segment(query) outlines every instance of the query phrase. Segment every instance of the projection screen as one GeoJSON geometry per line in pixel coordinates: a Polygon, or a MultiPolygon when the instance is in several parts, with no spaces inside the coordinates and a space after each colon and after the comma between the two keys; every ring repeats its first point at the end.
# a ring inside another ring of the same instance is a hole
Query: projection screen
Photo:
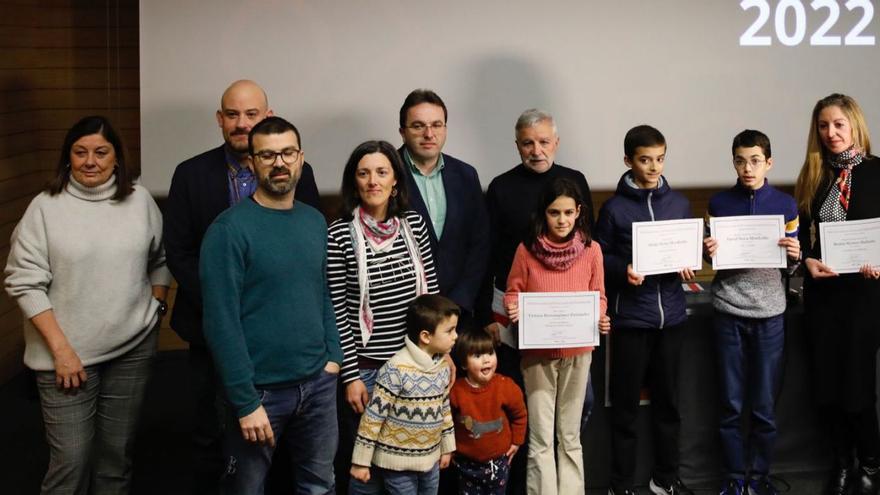
{"type": "Polygon", "coordinates": [[[771,137],[775,166],[769,176],[776,184],[793,183],[803,159],[811,109],[817,99],[836,91],[858,99],[876,136],[880,136],[880,54],[876,0],[742,0],[592,1],[452,0],[433,2],[416,0],[238,1],[153,0],[140,2],[140,30],[142,183],[157,195],[165,195],[176,164],[223,142],[214,117],[222,91],[235,79],[252,78],[267,90],[271,109],[300,127],[307,161],[313,164],[321,193],[338,192],[342,167],[350,151],[362,141],[379,137],[399,146],[398,110],[406,94],[414,88],[433,88],[449,107],[447,152],[476,166],[485,189],[492,178],[518,163],[513,127],[519,113],[535,106],[555,114],[561,140],[556,162],[581,170],[595,189],[612,189],[624,170],[622,141],[626,130],[642,122],[657,126],[669,143],[665,174],[674,187],[726,186],[735,180],[730,157],[730,139],[743,128],[761,129],[771,137]]]}

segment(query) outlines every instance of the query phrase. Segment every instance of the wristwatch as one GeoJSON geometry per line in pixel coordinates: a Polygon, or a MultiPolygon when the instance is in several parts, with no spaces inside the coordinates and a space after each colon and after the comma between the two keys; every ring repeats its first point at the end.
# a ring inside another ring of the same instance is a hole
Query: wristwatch
{"type": "Polygon", "coordinates": [[[158,312],[160,316],[164,316],[167,314],[168,310],[168,306],[166,301],[157,297],[153,297],[159,302],[158,312]]]}

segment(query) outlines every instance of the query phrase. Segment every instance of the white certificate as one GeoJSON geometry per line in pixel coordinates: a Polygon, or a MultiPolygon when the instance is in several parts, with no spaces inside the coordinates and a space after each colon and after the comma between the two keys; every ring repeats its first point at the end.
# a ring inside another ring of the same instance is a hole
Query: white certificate
{"type": "Polygon", "coordinates": [[[582,292],[538,292],[532,293],[520,292],[518,299],[520,316],[519,320],[518,343],[519,349],[539,349],[599,346],[599,334],[598,323],[600,308],[600,293],[595,291],[584,291],[582,292]]]}
{"type": "Polygon", "coordinates": [[[785,236],[785,224],[783,215],[748,215],[744,216],[710,217],[710,235],[717,240],[717,250],[712,260],[712,266],[714,270],[750,268],[785,268],[787,264],[785,247],[778,245],[779,240],[785,236]]]}
{"type": "Polygon", "coordinates": [[[823,222],[819,224],[822,261],[837,273],[857,273],[862,265],[880,266],[880,218],[839,222],[823,222]]]}
{"type": "Polygon", "coordinates": [[[702,266],[703,218],[698,218],[688,219],[645,222],[632,222],[632,259],[633,269],[637,274],[648,275],[666,273],[675,273],[687,267],[698,271],[702,266]]]}

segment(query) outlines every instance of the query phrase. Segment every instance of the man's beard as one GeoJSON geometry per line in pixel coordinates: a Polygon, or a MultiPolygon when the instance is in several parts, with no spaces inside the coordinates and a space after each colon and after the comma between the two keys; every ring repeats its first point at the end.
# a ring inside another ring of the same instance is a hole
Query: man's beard
{"type": "Polygon", "coordinates": [[[294,189],[299,177],[294,175],[294,171],[289,171],[285,169],[273,168],[269,173],[260,180],[261,188],[267,193],[274,196],[282,196],[288,194],[294,189]],[[282,170],[291,174],[288,181],[272,181],[272,174],[282,170]]]}
{"type": "Polygon", "coordinates": [[[249,151],[247,138],[243,143],[239,145],[237,142],[233,141],[233,138],[240,136],[244,136],[247,137],[248,133],[243,131],[236,130],[231,133],[228,140],[226,140],[226,144],[229,149],[236,154],[242,155],[246,155],[249,151]]]}

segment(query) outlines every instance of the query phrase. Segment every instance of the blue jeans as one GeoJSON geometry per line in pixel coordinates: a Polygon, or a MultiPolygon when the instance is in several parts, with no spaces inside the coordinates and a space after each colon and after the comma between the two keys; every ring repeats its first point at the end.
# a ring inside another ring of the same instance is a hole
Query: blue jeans
{"type": "MultiPolygon", "coordinates": [[[[365,483],[358,480],[352,477],[349,481],[349,495],[376,495],[382,493],[383,484],[381,475],[377,469],[371,469],[371,477],[369,481],[365,483]]],[[[359,371],[361,381],[363,381],[369,395],[371,396],[375,385],[378,374],[378,369],[369,369],[361,368],[359,371]]],[[[353,432],[357,432],[361,415],[353,413],[349,407],[349,412],[353,419],[353,432]]]]}
{"type": "Polygon", "coordinates": [[[141,343],[126,353],[109,361],[86,367],[87,379],[83,386],[73,392],[66,392],[57,388],[55,371],[38,371],[36,377],[50,457],[48,470],[43,480],[41,493],[62,493],[85,494],[91,484],[91,493],[111,494],[126,494],[130,492],[131,458],[141,407],[153,357],[156,353],[158,332],[154,330],[147,335],[141,343]]]}
{"type": "Polygon", "coordinates": [[[430,470],[425,472],[407,471],[394,471],[375,467],[371,468],[371,473],[381,474],[386,492],[390,495],[437,495],[439,484],[439,463],[436,463],[430,470]]]}
{"type": "Polygon", "coordinates": [[[766,318],[752,319],[716,312],[714,320],[720,379],[720,432],[723,456],[723,467],[726,477],[742,479],[748,474],[753,477],[766,476],[769,472],[770,458],[777,433],[774,409],[784,343],[784,326],[783,315],[766,318]],[[747,397],[751,407],[750,430],[748,445],[744,443],[741,428],[741,413],[747,397]]]}
{"type": "MultiPolygon", "coordinates": [[[[322,494],[333,493],[335,488],[333,461],[338,441],[338,426],[336,418],[336,383],[338,375],[321,370],[318,374],[297,385],[275,389],[260,389],[261,403],[267,414],[277,443],[283,439],[290,453],[291,470],[296,481],[296,494],[322,494]]],[[[224,447],[227,455],[227,467],[221,483],[221,492],[229,494],[262,494],[274,451],[269,445],[250,442],[243,438],[237,418],[233,418],[234,426],[227,428],[224,447]]]]}

